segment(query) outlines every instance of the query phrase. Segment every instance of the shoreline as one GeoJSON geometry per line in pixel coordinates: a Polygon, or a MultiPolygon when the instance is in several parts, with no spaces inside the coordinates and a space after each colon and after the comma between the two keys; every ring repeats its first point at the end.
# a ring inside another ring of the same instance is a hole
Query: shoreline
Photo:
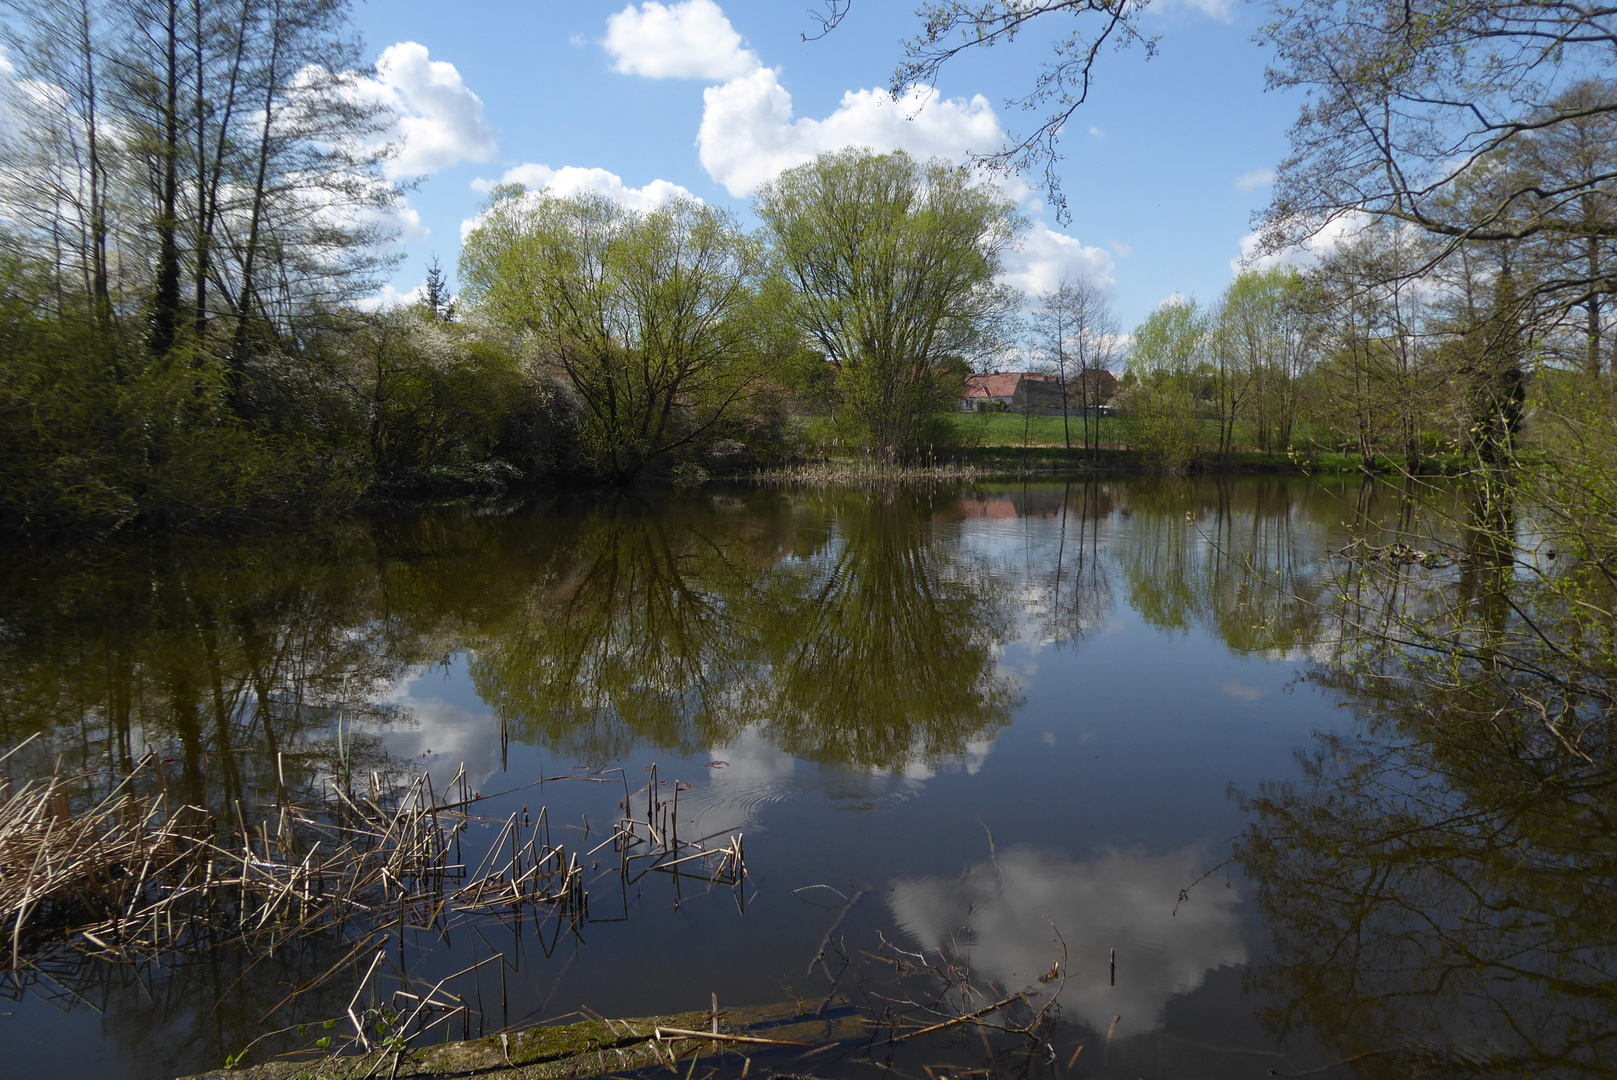
{"type": "MultiPolygon", "coordinates": [[[[1253,451],[1196,457],[1181,470],[1163,470],[1141,451],[1113,448],[1088,451],[1058,446],[959,448],[918,461],[881,460],[869,455],[832,457],[748,471],[714,472],[690,483],[676,475],[645,476],[622,486],[551,479],[541,483],[481,484],[435,490],[394,491],[338,508],[281,507],[186,518],[166,513],[137,517],[110,529],[58,525],[35,530],[0,525],[0,549],[59,544],[75,547],[167,535],[204,538],[239,535],[269,526],[316,527],[370,515],[448,507],[620,493],[640,495],[700,490],[711,486],[734,485],[833,487],[913,483],[969,483],[1017,478],[1054,478],[1065,475],[1194,477],[1404,475],[1401,460],[1379,458],[1367,464],[1355,454],[1281,454],[1253,451]]],[[[1421,475],[1455,475],[1469,470],[1475,463],[1455,456],[1430,459],[1421,475]]]]}

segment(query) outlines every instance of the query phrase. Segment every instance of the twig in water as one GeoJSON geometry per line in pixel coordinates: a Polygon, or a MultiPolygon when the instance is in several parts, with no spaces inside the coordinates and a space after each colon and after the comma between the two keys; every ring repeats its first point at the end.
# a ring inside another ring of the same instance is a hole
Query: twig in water
{"type": "MultiPolygon", "coordinates": [[[[830,945],[835,933],[851,910],[866,893],[866,890],[861,888],[847,902],[825,933],[815,954],[808,965],[804,977],[810,977],[816,964],[824,965],[824,959],[825,951],[830,945]]],[[[827,977],[831,978],[828,968],[826,968],[827,977]]]]}
{"type": "Polygon", "coordinates": [[[909,1039],[941,1030],[974,1020],[1017,1002],[1025,1001],[1025,992],[1018,993],[972,1012],[904,1034],[893,1039],[894,1043],[905,1041],[909,1039]]]}

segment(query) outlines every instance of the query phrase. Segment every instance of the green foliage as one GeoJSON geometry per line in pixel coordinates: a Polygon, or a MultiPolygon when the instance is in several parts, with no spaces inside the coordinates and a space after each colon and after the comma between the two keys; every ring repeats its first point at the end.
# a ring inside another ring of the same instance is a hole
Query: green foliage
{"type": "Polygon", "coordinates": [[[956,505],[947,495],[902,490],[874,501],[858,489],[792,499],[766,489],[751,494],[746,516],[691,499],[655,503],[610,496],[524,552],[522,588],[508,624],[491,628],[469,668],[483,698],[504,710],[521,736],[584,761],[616,760],[644,741],[688,754],[732,742],[754,725],[774,744],[804,759],[888,770],[957,757],[968,742],[1004,724],[1016,697],[995,667],[996,649],[1010,631],[1004,585],[984,562],[916,525],[956,505]]]}
{"type": "Polygon", "coordinates": [[[360,318],[344,338],[345,374],[365,421],[365,446],[380,483],[389,490],[426,490],[489,486],[566,470],[576,438],[576,405],[562,390],[532,375],[521,351],[504,335],[482,326],[446,322],[420,307],[360,318]]]}
{"type": "Polygon", "coordinates": [[[1156,467],[1167,472],[1182,472],[1194,458],[1198,447],[1197,397],[1193,391],[1199,373],[1197,362],[1207,328],[1205,319],[1192,299],[1159,306],[1134,332],[1128,365],[1128,385],[1118,393],[1113,404],[1126,420],[1130,444],[1143,452],[1156,467]]]}
{"type": "Polygon", "coordinates": [[[1016,295],[994,282],[1002,253],[1024,225],[1013,205],[988,184],[973,181],[968,171],[936,159],[922,164],[901,151],[880,156],[862,148],[830,153],[786,172],[759,192],[754,208],[771,233],[781,275],[791,288],[791,318],[836,372],[834,407],[843,439],[902,455],[918,451],[947,433],[937,417],[957,406],[966,361],[995,349],[1006,337],[1016,295]]]}
{"type": "Polygon", "coordinates": [[[1185,299],[1159,306],[1133,332],[1127,371],[1137,379],[1144,380],[1154,376],[1187,376],[1195,365],[1207,327],[1205,317],[1193,299],[1185,299]]]}
{"type": "Polygon", "coordinates": [[[771,341],[768,306],[757,303],[764,252],[726,213],[682,198],[642,215],[597,194],[564,198],[512,188],[498,189],[462,249],[461,272],[469,300],[494,323],[531,338],[541,366],[562,377],[583,402],[582,449],[595,472],[611,481],[632,478],[658,459],[694,448],[760,380],[766,357],[762,347],[771,341]]]}
{"type": "Polygon", "coordinates": [[[1199,424],[1196,413],[1196,403],[1183,379],[1167,376],[1160,376],[1133,385],[1118,405],[1125,418],[1130,445],[1141,451],[1155,467],[1165,472],[1181,472],[1191,464],[1198,449],[1199,424]]]}
{"type": "Polygon", "coordinates": [[[235,373],[205,350],[183,341],[159,359],[118,322],[104,327],[83,310],[54,310],[48,273],[12,261],[0,269],[0,466],[0,520],[22,531],[110,531],[136,522],[186,524],[232,515],[336,510],[381,493],[458,491],[537,481],[574,468],[578,404],[565,390],[545,380],[510,336],[479,325],[445,322],[420,309],[345,316],[300,345],[258,350],[248,367],[235,373]]]}
{"type": "Polygon", "coordinates": [[[111,530],[138,518],[184,522],[228,512],[269,509],[289,504],[339,505],[351,502],[357,490],[320,466],[326,454],[310,437],[253,431],[226,407],[226,373],[207,353],[180,347],[159,360],[125,339],[117,327],[102,328],[85,313],[47,314],[41,273],[13,262],[0,267],[0,351],[7,359],[0,371],[0,514],[14,527],[37,530],[70,527],[111,530]]]}
{"type": "Polygon", "coordinates": [[[1294,268],[1279,266],[1264,270],[1251,270],[1239,274],[1225,292],[1215,324],[1213,350],[1217,356],[1219,413],[1226,426],[1222,449],[1229,449],[1229,432],[1237,420],[1246,420],[1261,451],[1281,452],[1291,445],[1303,379],[1311,360],[1314,337],[1310,315],[1311,292],[1304,278],[1294,268]]]}

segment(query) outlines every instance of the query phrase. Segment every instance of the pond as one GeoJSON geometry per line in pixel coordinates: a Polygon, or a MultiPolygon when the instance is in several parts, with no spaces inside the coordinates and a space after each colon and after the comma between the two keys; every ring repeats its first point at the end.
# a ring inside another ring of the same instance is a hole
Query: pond
{"type": "MultiPolygon", "coordinates": [[[[75,814],[132,781],[233,823],[429,776],[434,799],[467,796],[457,865],[485,861],[538,819],[577,864],[588,912],[531,911],[451,924],[390,907],[260,949],[206,940],[138,956],[63,935],[9,950],[0,975],[0,1074],[162,1080],[309,1046],[322,1030],[346,1038],[350,1006],[410,986],[464,1005],[422,1039],[496,1032],[578,1012],[627,1017],[878,992],[895,954],[947,957],[990,991],[1060,993],[1046,1059],[990,1064],[987,1037],[955,1039],[956,1066],[1067,1076],[1388,1075],[1607,1075],[1617,1056],[1608,900],[1586,896],[1611,846],[1605,772],[1569,793],[1539,757],[1483,742],[1435,753],[1397,712],[1412,686],[1353,676],[1339,662],[1352,637],[1341,549],[1356,535],[1410,534],[1422,512],[1388,482],[1297,477],[1178,480],[1134,478],[864,490],[733,487],[395,513],[220,543],[169,537],[126,549],[15,554],[0,610],[0,750],[26,743],[1,765],[13,790],[50,771],[70,778],[75,814]],[[699,858],[687,873],[623,873],[613,827],[649,806],[645,825],[745,854],[733,865],[699,858]]],[[[821,1077],[870,1073],[870,1064],[832,1055],[812,1063],[821,1077]]],[[[1432,578],[1437,589],[1464,589],[1464,573],[1432,578]]]]}

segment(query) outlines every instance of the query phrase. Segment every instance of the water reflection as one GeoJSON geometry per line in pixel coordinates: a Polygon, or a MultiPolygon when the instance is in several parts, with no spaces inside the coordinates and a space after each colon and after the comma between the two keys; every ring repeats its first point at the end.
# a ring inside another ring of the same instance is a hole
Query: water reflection
{"type": "Polygon", "coordinates": [[[804,760],[894,770],[960,756],[967,743],[1006,723],[1015,693],[994,671],[995,651],[1009,633],[1009,586],[987,566],[924,525],[932,497],[904,490],[875,502],[850,493],[776,500],[744,515],[706,507],[677,511],[645,502],[615,506],[578,523],[536,556],[532,582],[520,590],[517,613],[479,646],[471,671],[482,698],[504,711],[524,738],[593,761],[618,760],[639,742],[695,753],[756,729],[782,751],[804,760]]]}
{"type": "Polygon", "coordinates": [[[172,757],[189,796],[227,802],[262,788],[267,767],[281,751],[307,776],[336,765],[335,729],[358,732],[350,765],[360,769],[453,752],[472,762],[475,717],[504,717],[512,737],[582,763],[618,762],[645,746],[690,755],[733,744],[748,732],[798,760],[920,774],[945,761],[978,758],[1020,701],[1017,675],[1000,662],[1011,641],[1066,647],[1109,625],[1120,592],[1149,625],[1176,631],[1198,625],[1241,653],[1299,656],[1321,633],[1316,572],[1326,532],[1344,515],[1341,494],[1299,482],[1185,482],[862,492],[744,491],[717,496],[572,499],[513,513],[444,512],[222,546],[173,542],[61,567],[35,565],[7,580],[0,652],[0,737],[57,729],[86,761],[123,771],[148,747],[172,757]],[[412,690],[425,672],[464,655],[479,700],[444,704],[412,690]],[[975,527],[983,520],[1020,522],[1011,533],[975,527]],[[380,739],[416,727],[419,737],[380,739]]]}
{"type": "Polygon", "coordinates": [[[407,667],[435,655],[436,620],[412,624],[391,617],[377,591],[376,574],[355,557],[370,546],[364,529],[352,528],[316,537],[229,548],[224,551],[147,549],[57,575],[21,573],[8,578],[6,634],[0,647],[0,731],[9,745],[38,730],[56,736],[24,769],[63,752],[71,765],[123,775],[145,751],[157,749],[180,796],[193,803],[220,806],[273,791],[281,775],[294,790],[341,767],[361,770],[386,764],[374,730],[409,722],[382,694],[407,667]],[[340,719],[348,732],[341,766],[331,736],[340,719]]]}
{"type": "Polygon", "coordinates": [[[1325,488],[1280,482],[1257,483],[1241,487],[1239,500],[1230,485],[1151,481],[1134,487],[1127,511],[1136,517],[1135,541],[1122,556],[1130,606],[1157,628],[1182,632],[1199,625],[1238,652],[1284,656],[1303,655],[1320,635],[1321,528],[1340,523],[1343,508],[1338,494],[1325,488]]]}
{"type": "Polygon", "coordinates": [[[972,868],[956,880],[927,877],[897,881],[888,898],[897,923],[924,949],[954,948],[969,957],[973,970],[1009,991],[1041,989],[1040,981],[1061,954],[1057,934],[1065,945],[1070,976],[1061,996],[1064,1013],[1095,1030],[1106,1031],[1114,1015],[1128,1016],[1131,1036],[1160,1028],[1165,1006],[1174,996],[1195,990],[1215,968],[1246,963],[1247,953],[1238,911],[1240,898],[1232,886],[1201,890],[1190,900],[1175,902],[1181,890],[1204,872],[1206,855],[1193,849],[1167,855],[1111,852],[1088,861],[1072,861],[1054,853],[1017,847],[972,868]],[[1112,951],[1124,942],[1114,988],[1110,966],[1112,951]]]}
{"type": "Polygon", "coordinates": [[[1569,771],[1473,731],[1462,770],[1451,743],[1439,757],[1427,742],[1386,737],[1331,741],[1310,760],[1307,783],[1270,787],[1248,803],[1255,821],[1239,846],[1243,867],[1258,884],[1258,905],[1276,941],[1276,957],[1261,976],[1286,1002],[1270,1019],[1278,1027],[1305,1025],[1328,1039],[1345,1056],[1383,1054],[1385,1063],[1360,1066],[1367,1075],[1404,1075],[1413,1055],[1443,1073],[1474,1075],[1612,1075],[1617,1047],[1617,960],[1611,941],[1617,868],[1617,774],[1609,766],[1569,771]]]}
{"type": "MultiPolygon", "coordinates": [[[[1519,528],[1514,508],[1470,499],[1457,508],[1459,567],[1434,570],[1385,562],[1343,569],[1335,612],[1342,625],[1336,661],[1311,675],[1359,714],[1358,731],[1322,737],[1303,758],[1300,781],[1270,783],[1241,801],[1251,820],[1236,849],[1276,948],[1255,979],[1280,1001],[1266,1018],[1275,1030],[1310,1029],[1367,1076],[1610,1076],[1617,1072],[1617,906],[1617,754],[1609,734],[1609,697],[1595,673],[1610,654],[1598,645],[1582,656],[1550,647],[1568,614],[1549,575],[1523,575],[1499,537],[1519,528]]],[[[1586,603],[1609,592],[1601,585],[1578,593],[1586,603]]]]}
{"type": "Polygon", "coordinates": [[[875,503],[850,495],[795,496],[755,492],[744,498],[579,501],[516,516],[439,515],[403,522],[354,523],[317,534],[227,547],[130,552],[62,572],[12,577],[0,655],[0,731],[8,742],[53,729],[83,764],[124,772],[149,748],[169,758],[187,799],[221,805],[270,790],[269,774],[289,768],[304,781],[337,768],[397,767],[417,755],[455,753],[477,765],[468,730],[476,715],[503,714],[514,736],[582,762],[621,761],[641,745],[689,754],[731,744],[749,730],[802,760],[902,771],[961,757],[1007,720],[1017,696],[994,662],[1011,626],[1011,584],[928,519],[959,500],[904,492],[875,503]],[[456,705],[411,700],[411,683],[464,651],[481,701],[456,705]],[[380,738],[416,727],[416,738],[380,738]]]}
{"type": "MultiPolygon", "coordinates": [[[[975,961],[996,983],[1035,984],[1055,956],[1047,916],[1066,937],[1076,975],[1063,996],[1069,1016],[1102,1032],[1122,1012],[1129,1032],[1170,1038],[1176,1014],[1228,1009],[1249,954],[1249,888],[1213,878],[1173,913],[1178,892],[1224,855],[1227,770],[1285,756],[1278,695],[1300,662],[1342,651],[1325,556],[1346,541],[1341,521],[1397,515],[1397,492],[1292,480],[1087,481],[861,492],[756,490],[557,499],[528,507],[456,508],[221,544],[167,543],[63,561],[34,554],[0,585],[0,738],[9,745],[38,730],[49,735],[2,766],[14,778],[62,762],[104,786],[151,749],[182,796],[221,810],[316,790],[334,773],[459,768],[501,790],[580,766],[625,765],[634,784],[652,759],[694,786],[680,795],[682,837],[745,828],[762,895],[738,929],[733,907],[686,902],[675,925],[662,895],[622,895],[596,909],[635,919],[591,932],[591,958],[564,969],[515,934],[509,947],[529,955],[508,988],[517,1017],[592,985],[591,1008],[651,1012],[692,1004],[667,998],[692,965],[702,966],[702,996],[738,983],[768,1001],[824,933],[823,911],[794,916],[781,901],[801,884],[896,881],[888,906],[865,900],[847,926],[906,932],[931,948],[969,924],[975,961]],[[979,812],[1005,840],[998,859],[961,872],[960,835],[975,837],[979,812]],[[1119,948],[1118,985],[1106,984],[1105,956],[1119,948]],[[712,954],[711,934],[749,944],[712,954]],[[665,982],[623,977],[662,964],[665,982]],[[1212,794],[1186,794],[1187,776],[1212,794]]],[[[271,1026],[339,1014],[353,983],[268,1011],[298,985],[333,967],[346,943],[311,941],[267,964],[236,956],[185,957],[151,982],[93,964],[58,980],[108,1010],[102,1036],[133,1075],[162,1076],[214,1065],[271,1026]],[[210,1037],[161,1059],[142,1043],[205,1028],[210,1037]]],[[[552,804],[597,843],[619,793],[549,788],[500,808],[500,814],[552,804]]],[[[1254,861],[1263,909],[1283,926],[1282,884],[1254,861]]],[[[459,943],[430,943],[442,975],[472,963],[459,943]]]]}

